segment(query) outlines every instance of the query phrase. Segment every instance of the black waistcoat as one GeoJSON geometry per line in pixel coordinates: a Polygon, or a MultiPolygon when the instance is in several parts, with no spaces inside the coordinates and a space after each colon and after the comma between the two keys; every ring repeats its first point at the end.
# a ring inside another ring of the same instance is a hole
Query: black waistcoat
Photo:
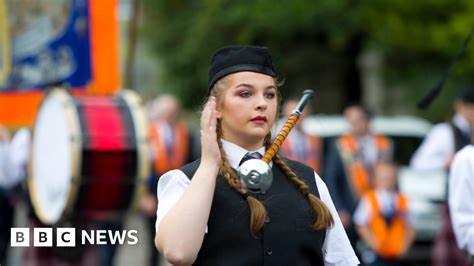
{"type": "Polygon", "coordinates": [[[459,151],[461,149],[465,146],[470,144],[471,143],[470,136],[466,136],[458,127],[451,122],[450,124],[453,132],[454,140],[455,151],[459,151]]]}
{"type": "MultiPolygon", "coordinates": [[[[218,176],[208,224],[208,229],[196,261],[194,265],[279,265],[323,265],[322,247],[325,236],[326,230],[314,231],[309,227],[315,219],[306,197],[288,180],[275,164],[273,168],[273,184],[264,195],[260,194],[253,194],[265,205],[268,215],[264,227],[257,234],[258,240],[252,237],[249,227],[250,212],[247,203],[239,192],[230,187],[225,178],[218,176]]],[[[307,183],[313,194],[319,197],[319,193],[315,181],[313,169],[302,164],[292,161],[287,161],[288,165],[295,171],[298,176],[307,183]]],[[[200,163],[199,160],[180,168],[191,179],[200,163]]]]}

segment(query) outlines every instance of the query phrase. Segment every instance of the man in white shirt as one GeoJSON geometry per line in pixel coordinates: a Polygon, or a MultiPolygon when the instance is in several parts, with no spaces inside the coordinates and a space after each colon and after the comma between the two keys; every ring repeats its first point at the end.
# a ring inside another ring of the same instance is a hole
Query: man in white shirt
{"type": "Polygon", "coordinates": [[[448,202],[454,231],[457,242],[459,248],[468,252],[471,259],[471,263],[474,263],[474,204],[471,203],[474,201],[474,145],[470,144],[455,154],[451,168],[449,179],[449,194],[448,202]]]}
{"type": "Polygon", "coordinates": [[[410,165],[413,169],[420,170],[428,170],[444,168],[448,170],[455,152],[459,150],[472,141],[472,137],[474,125],[474,87],[464,90],[454,104],[455,114],[450,122],[441,123],[433,127],[424,140],[411,159],[410,165]]]}
{"type": "MultiPolygon", "coordinates": [[[[462,91],[458,98],[454,104],[455,114],[450,122],[442,123],[433,127],[424,140],[411,159],[410,165],[413,169],[421,171],[427,170],[442,169],[449,171],[454,154],[465,146],[472,142],[473,138],[474,120],[474,87],[470,87],[462,91]]],[[[454,239],[454,235],[447,203],[443,204],[442,223],[441,227],[434,241],[432,252],[433,265],[467,265],[463,254],[457,247],[454,239]]]]}

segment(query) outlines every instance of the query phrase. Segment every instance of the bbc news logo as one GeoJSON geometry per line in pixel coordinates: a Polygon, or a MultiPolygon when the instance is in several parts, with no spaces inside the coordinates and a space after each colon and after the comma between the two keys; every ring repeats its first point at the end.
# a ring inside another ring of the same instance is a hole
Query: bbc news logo
{"type": "MultiPolygon", "coordinates": [[[[138,230],[86,230],[76,231],[76,228],[69,227],[65,228],[55,228],[55,235],[53,232],[53,228],[46,228],[34,228],[32,238],[34,248],[35,247],[53,247],[53,245],[57,247],[74,247],[78,244],[85,245],[104,245],[108,244],[117,245],[124,245],[122,244],[135,245],[138,243],[138,230]]],[[[29,247],[31,243],[29,228],[11,228],[11,247],[29,247]]]]}

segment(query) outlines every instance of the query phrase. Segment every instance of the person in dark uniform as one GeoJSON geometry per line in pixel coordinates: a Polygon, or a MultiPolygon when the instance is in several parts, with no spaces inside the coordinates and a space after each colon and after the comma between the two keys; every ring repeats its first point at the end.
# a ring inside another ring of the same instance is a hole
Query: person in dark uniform
{"type": "Polygon", "coordinates": [[[335,205],[353,247],[355,248],[358,240],[358,236],[355,230],[353,222],[353,215],[357,205],[362,195],[372,188],[372,174],[374,165],[380,161],[391,161],[393,156],[393,146],[391,140],[385,136],[372,133],[369,126],[371,119],[371,112],[365,107],[356,103],[347,105],[344,111],[344,116],[349,125],[349,129],[347,133],[337,139],[329,145],[329,149],[324,171],[329,190],[333,196],[335,205]]]}
{"type": "Polygon", "coordinates": [[[461,91],[454,103],[454,107],[455,113],[450,121],[442,123],[436,125],[430,130],[420,146],[413,155],[410,162],[410,167],[419,171],[445,168],[444,169],[448,170],[455,153],[473,141],[471,138],[474,130],[474,87],[469,87],[461,91]]]}
{"type": "Polygon", "coordinates": [[[265,193],[252,193],[243,186],[236,173],[240,164],[248,158],[260,158],[271,143],[271,129],[278,115],[279,102],[276,75],[268,48],[253,46],[228,46],[217,50],[213,56],[209,70],[208,99],[201,116],[201,158],[178,169],[172,170],[161,176],[158,186],[158,202],[155,244],[166,259],[174,265],[355,265],[359,263],[345,233],[326,186],[316,172],[306,165],[276,156],[271,163],[273,175],[273,183],[265,193]]]}
{"type": "MultiPolygon", "coordinates": [[[[461,91],[454,103],[455,114],[449,122],[441,123],[434,126],[427,135],[412,157],[409,166],[415,170],[421,171],[437,169],[442,169],[449,171],[455,153],[473,141],[474,123],[474,87],[468,87],[461,91]]],[[[444,202],[442,206],[442,220],[441,225],[434,240],[431,255],[432,265],[436,266],[449,265],[471,265],[463,252],[457,246],[447,202],[444,202]]]]}

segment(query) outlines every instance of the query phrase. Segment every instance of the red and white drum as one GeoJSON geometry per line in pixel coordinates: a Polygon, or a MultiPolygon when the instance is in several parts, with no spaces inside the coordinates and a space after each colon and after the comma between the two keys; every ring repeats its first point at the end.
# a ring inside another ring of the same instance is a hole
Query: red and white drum
{"type": "Polygon", "coordinates": [[[112,213],[125,211],[142,188],[143,183],[149,173],[149,162],[147,146],[147,126],[146,117],[143,111],[140,98],[133,91],[123,91],[117,96],[72,96],[64,90],[54,89],[47,94],[40,107],[34,127],[32,156],[30,169],[31,175],[28,184],[31,198],[35,212],[41,221],[46,224],[53,224],[68,218],[78,218],[89,219],[112,213]]]}

